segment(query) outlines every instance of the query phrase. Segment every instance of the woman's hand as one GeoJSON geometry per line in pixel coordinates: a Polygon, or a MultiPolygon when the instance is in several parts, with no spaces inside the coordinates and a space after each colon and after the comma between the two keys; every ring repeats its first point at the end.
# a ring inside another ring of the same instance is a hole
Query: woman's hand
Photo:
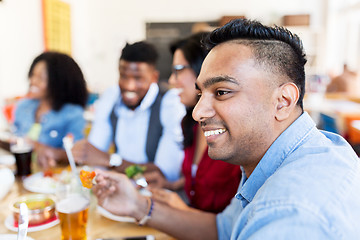
{"type": "Polygon", "coordinates": [[[57,166],[56,165],[57,161],[66,159],[66,154],[64,150],[63,149],[51,147],[47,145],[38,142],[34,144],[36,155],[37,153],[37,161],[40,167],[46,169],[57,166]]]}
{"type": "Polygon", "coordinates": [[[180,197],[177,193],[164,189],[151,189],[152,194],[152,198],[156,201],[161,202],[170,206],[171,207],[182,210],[189,211],[193,209],[187,205],[180,197]]]}

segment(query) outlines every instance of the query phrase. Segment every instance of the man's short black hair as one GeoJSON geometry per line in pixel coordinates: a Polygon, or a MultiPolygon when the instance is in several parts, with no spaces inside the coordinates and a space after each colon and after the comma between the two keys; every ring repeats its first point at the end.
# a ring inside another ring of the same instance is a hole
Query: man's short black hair
{"type": "Polygon", "coordinates": [[[154,66],[156,66],[156,65],[158,58],[158,53],[154,45],[144,41],[139,41],[141,42],[136,42],[132,44],[128,44],[127,42],[126,46],[122,49],[120,60],[124,60],[130,62],[144,62],[154,66]]]}
{"type": "Polygon", "coordinates": [[[264,26],[258,21],[243,19],[236,19],[215,30],[205,39],[204,43],[209,50],[217,45],[225,42],[232,41],[250,47],[258,64],[266,67],[273,73],[285,76],[295,83],[299,89],[300,93],[299,99],[297,104],[303,109],[303,103],[302,103],[305,92],[305,73],[304,66],[306,62],[306,57],[301,40],[297,35],[282,27],[274,26],[275,27],[264,26]]]}

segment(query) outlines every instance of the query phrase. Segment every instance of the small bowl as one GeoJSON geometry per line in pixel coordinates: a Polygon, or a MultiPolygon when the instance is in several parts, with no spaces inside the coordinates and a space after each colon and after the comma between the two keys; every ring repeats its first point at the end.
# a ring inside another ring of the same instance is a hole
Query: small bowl
{"type": "Polygon", "coordinates": [[[30,194],[18,198],[10,205],[11,211],[12,211],[15,223],[18,223],[20,208],[20,203],[25,202],[28,207],[29,222],[29,226],[34,225],[39,225],[43,224],[52,219],[56,216],[55,209],[55,203],[54,199],[50,195],[42,194],[30,194]]]}

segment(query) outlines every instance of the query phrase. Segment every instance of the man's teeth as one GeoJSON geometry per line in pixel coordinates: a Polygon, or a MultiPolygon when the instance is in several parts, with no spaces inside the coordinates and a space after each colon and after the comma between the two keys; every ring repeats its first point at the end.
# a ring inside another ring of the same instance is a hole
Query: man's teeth
{"type": "Polygon", "coordinates": [[[220,134],[226,131],[226,129],[216,129],[218,130],[205,131],[204,133],[205,137],[216,135],[220,134]]]}
{"type": "Polygon", "coordinates": [[[129,99],[134,98],[137,96],[135,92],[125,92],[124,95],[126,98],[131,98],[129,99]]]}

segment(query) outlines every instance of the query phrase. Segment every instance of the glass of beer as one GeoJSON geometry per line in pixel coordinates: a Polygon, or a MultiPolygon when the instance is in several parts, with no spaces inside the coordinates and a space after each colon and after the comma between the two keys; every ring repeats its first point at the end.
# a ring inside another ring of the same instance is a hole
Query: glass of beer
{"type": "Polygon", "coordinates": [[[17,136],[13,137],[12,141],[10,144],[10,150],[14,156],[16,161],[16,168],[17,170],[16,175],[19,176],[26,176],[30,174],[31,174],[31,164],[33,147],[32,145],[26,138],[17,136]]]}
{"type": "Polygon", "coordinates": [[[61,233],[61,240],[87,240],[87,224],[90,201],[89,194],[90,196],[89,190],[82,187],[78,181],[73,181],[70,183],[59,183],[56,190],[57,201],[56,202],[56,210],[58,217],[60,221],[61,233]]]}

